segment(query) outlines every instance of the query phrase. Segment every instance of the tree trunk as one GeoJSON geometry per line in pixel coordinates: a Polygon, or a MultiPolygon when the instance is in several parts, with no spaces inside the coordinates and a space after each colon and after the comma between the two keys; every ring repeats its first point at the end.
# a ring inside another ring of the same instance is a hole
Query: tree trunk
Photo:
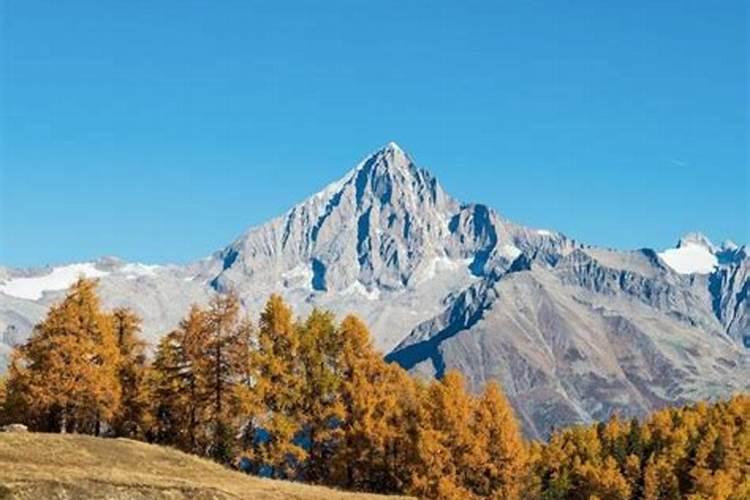
{"type": "Polygon", "coordinates": [[[214,448],[218,458],[219,449],[223,447],[223,434],[222,424],[223,420],[222,411],[222,391],[221,368],[222,361],[221,342],[221,325],[217,333],[215,357],[216,366],[215,367],[215,406],[214,439],[214,448]]]}
{"type": "Polygon", "coordinates": [[[190,390],[191,398],[189,418],[189,438],[192,452],[195,453],[197,447],[196,442],[195,432],[196,422],[196,392],[195,381],[194,376],[191,376],[190,383],[190,390]]]}

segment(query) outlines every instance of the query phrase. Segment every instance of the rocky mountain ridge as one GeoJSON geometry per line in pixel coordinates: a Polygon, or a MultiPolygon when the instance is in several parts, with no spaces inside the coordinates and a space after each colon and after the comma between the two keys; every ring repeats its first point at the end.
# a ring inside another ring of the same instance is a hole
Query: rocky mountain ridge
{"type": "Polygon", "coordinates": [[[552,426],[607,417],[612,411],[637,415],[662,405],[724,395],[749,388],[750,299],[750,261],[748,249],[729,242],[717,247],[700,234],[686,235],[675,248],[660,253],[650,249],[619,251],[588,246],[553,231],[530,229],[509,221],[486,205],[462,203],[448,195],[431,173],[418,167],[399,146],[391,142],[362,161],[343,178],[267,223],[251,229],[214,255],[185,266],[148,266],[109,259],[42,270],[0,269],[0,357],[25,336],[78,273],[98,277],[106,306],[131,305],[144,319],[145,334],[152,342],[174,326],[192,302],[205,303],[213,293],[235,289],[248,310],[257,311],[270,293],[279,291],[301,314],[315,306],[329,308],[341,315],[355,311],[371,325],[377,345],[393,360],[422,376],[440,376],[446,369],[459,368],[476,390],[490,379],[500,379],[531,435],[544,436],[552,426]]]}

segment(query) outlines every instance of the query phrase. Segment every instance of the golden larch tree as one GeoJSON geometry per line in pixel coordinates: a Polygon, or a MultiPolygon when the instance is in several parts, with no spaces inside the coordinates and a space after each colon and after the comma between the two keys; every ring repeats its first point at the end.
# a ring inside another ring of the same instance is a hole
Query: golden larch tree
{"type": "Polygon", "coordinates": [[[474,474],[475,458],[479,453],[477,440],[474,436],[472,422],[475,410],[475,400],[465,390],[463,377],[457,372],[450,371],[439,381],[433,382],[424,393],[417,431],[417,446],[418,464],[414,471],[410,493],[420,497],[435,498],[474,498],[478,496],[471,491],[470,478],[474,474]]]}
{"type": "Polygon", "coordinates": [[[340,443],[331,459],[329,482],[344,488],[385,493],[403,492],[408,486],[413,461],[417,397],[415,383],[400,367],[385,363],[381,355],[374,349],[368,329],[363,322],[354,316],[347,316],[339,327],[342,343],[342,355],[340,396],[343,409],[343,417],[340,428],[341,436],[340,443]]]}
{"type": "Polygon", "coordinates": [[[489,382],[477,402],[472,430],[476,445],[469,473],[471,487],[479,496],[512,500],[521,498],[527,485],[528,465],[528,453],[512,408],[497,382],[489,382]]]}
{"type": "Polygon", "coordinates": [[[204,455],[210,444],[210,434],[205,424],[208,404],[207,387],[208,383],[202,364],[206,362],[207,313],[198,306],[192,306],[186,318],[180,322],[179,327],[162,338],[157,349],[152,367],[148,370],[147,385],[149,404],[148,437],[151,441],[174,445],[183,450],[204,455]]]}
{"type": "Polygon", "coordinates": [[[279,295],[271,295],[260,316],[255,349],[251,352],[250,363],[253,371],[252,380],[252,389],[258,402],[255,414],[250,416],[246,437],[249,447],[246,451],[256,470],[263,471],[276,478],[290,478],[295,476],[298,467],[306,458],[306,450],[295,439],[301,431],[299,413],[302,386],[304,380],[298,358],[300,346],[299,329],[294,321],[292,311],[279,295]]]}
{"type": "Polygon", "coordinates": [[[340,396],[343,343],[341,333],[337,327],[332,313],[314,309],[300,327],[300,337],[299,360],[304,378],[301,393],[299,410],[303,439],[307,444],[307,458],[300,476],[307,482],[320,483],[328,476],[330,459],[341,436],[340,422],[344,419],[344,408],[340,396]]]}
{"type": "Polygon", "coordinates": [[[24,410],[25,420],[33,429],[47,431],[100,433],[102,423],[111,420],[120,406],[119,350],[112,326],[112,318],[101,310],[95,281],[81,278],[71,288],[62,302],[52,307],[44,320],[35,327],[29,340],[14,351],[9,372],[9,388],[14,403],[24,410]]]}
{"type": "Polygon", "coordinates": [[[206,420],[211,438],[208,455],[217,461],[228,463],[234,458],[234,445],[241,406],[240,393],[237,388],[241,383],[249,362],[250,352],[247,347],[250,324],[240,318],[240,299],[234,291],[213,297],[206,318],[205,350],[203,361],[196,366],[204,372],[199,379],[206,382],[207,409],[206,420]]]}
{"type": "Polygon", "coordinates": [[[117,436],[134,437],[141,436],[143,431],[143,419],[148,403],[145,392],[144,384],[146,369],[146,343],[140,338],[141,320],[130,308],[121,307],[116,309],[112,313],[112,324],[119,351],[119,363],[118,374],[121,390],[121,404],[113,419],[113,431],[117,436]]]}

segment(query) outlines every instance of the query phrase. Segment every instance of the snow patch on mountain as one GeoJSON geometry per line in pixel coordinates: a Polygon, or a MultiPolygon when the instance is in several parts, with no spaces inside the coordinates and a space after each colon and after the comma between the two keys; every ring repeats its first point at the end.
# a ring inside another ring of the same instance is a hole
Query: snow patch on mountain
{"type": "Polygon", "coordinates": [[[468,268],[471,262],[471,259],[452,259],[446,256],[440,256],[429,260],[425,263],[419,278],[419,282],[430,280],[436,277],[440,273],[444,271],[453,272],[462,269],[468,270],[468,268]]]}
{"type": "Polygon", "coordinates": [[[285,282],[285,286],[296,285],[301,286],[308,289],[312,288],[311,284],[314,277],[314,274],[309,264],[302,263],[281,274],[281,278],[285,282]]]}
{"type": "Polygon", "coordinates": [[[522,252],[519,248],[518,248],[513,245],[507,244],[500,247],[500,254],[504,257],[511,261],[515,260],[522,252]]]}
{"type": "Polygon", "coordinates": [[[47,275],[12,278],[0,283],[0,292],[15,297],[32,300],[40,300],[46,291],[57,291],[67,289],[81,277],[94,278],[106,276],[110,273],[96,268],[93,263],[78,263],[64,266],[54,267],[47,275]]]}
{"type": "Polygon", "coordinates": [[[703,244],[692,242],[684,242],[677,248],[666,250],[658,254],[661,259],[671,268],[676,272],[680,274],[707,274],[712,272],[718,264],[718,260],[710,248],[703,244]]]}
{"type": "Polygon", "coordinates": [[[380,292],[377,288],[373,288],[370,292],[361,282],[355,281],[354,283],[345,289],[340,292],[343,295],[347,295],[358,294],[371,301],[377,301],[380,297],[380,292]]]}
{"type": "Polygon", "coordinates": [[[717,249],[713,244],[708,237],[701,233],[697,232],[692,232],[686,234],[681,237],[677,245],[677,248],[681,248],[686,246],[693,245],[702,246],[713,254],[717,249]]]}
{"type": "Polygon", "coordinates": [[[157,265],[150,265],[139,263],[127,263],[118,271],[126,275],[126,279],[135,279],[141,276],[146,276],[153,277],[157,276],[157,271],[163,266],[157,265]]]}

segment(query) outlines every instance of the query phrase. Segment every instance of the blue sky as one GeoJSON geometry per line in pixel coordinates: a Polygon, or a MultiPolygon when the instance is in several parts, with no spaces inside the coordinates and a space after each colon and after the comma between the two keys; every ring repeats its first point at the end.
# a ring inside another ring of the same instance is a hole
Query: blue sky
{"type": "Polygon", "coordinates": [[[519,223],[560,230],[582,241],[612,247],[667,247],[686,231],[701,230],[713,238],[750,242],[748,139],[748,13],[745,1],[463,1],[459,2],[379,1],[73,1],[1,0],[0,265],[24,266],[83,260],[109,254],[146,262],[183,262],[202,257],[230,242],[248,227],[269,219],[342,175],[369,152],[394,139],[420,164],[434,172],[448,191],[463,200],[485,202],[519,223]]]}

